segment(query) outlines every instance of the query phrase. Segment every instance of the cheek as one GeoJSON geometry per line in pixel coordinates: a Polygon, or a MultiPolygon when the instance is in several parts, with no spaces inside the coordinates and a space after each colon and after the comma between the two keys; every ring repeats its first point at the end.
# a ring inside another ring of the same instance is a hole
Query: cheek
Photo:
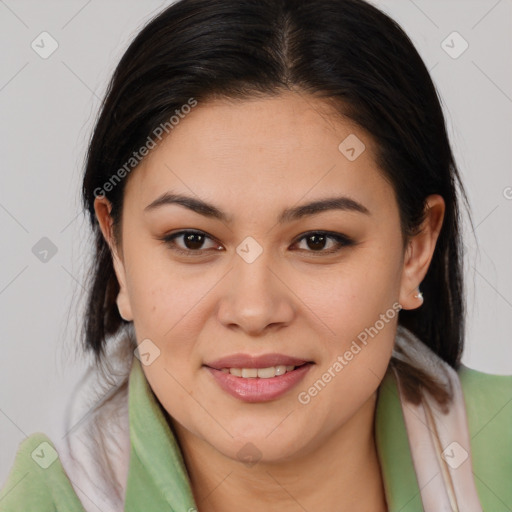
{"type": "Polygon", "coordinates": [[[386,246],[382,243],[360,249],[355,249],[354,253],[338,264],[308,271],[298,272],[289,278],[293,280],[293,290],[306,306],[304,313],[317,321],[318,327],[326,334],[326,339],[339,344],[341,349],[346,342],[355,338],[361,331],[374,325],[384,313],[394,317],[398,304],[401,271],[400,244],[390,244],[386,246]]]}
{"type": "Polygon", "coordinates": [[[146,338],[150,339],[161,348],[166,344],[172,341],[176,346],[176,350],[185,350],[187,346],[183,333],[187,333],[189,339],[193,339],[193,329],[200,324],[193,321],[202,298],[211,286],[206,272],[202,276],[198,273],[196,278],[185,273],[177,264],[173,264],[161,251],[154,248],[145,250],[135,248],[130,253],[126,252],[127,271],[126,276],[128,293],[134,319],[134,325],[138,342],[146,338]]]}

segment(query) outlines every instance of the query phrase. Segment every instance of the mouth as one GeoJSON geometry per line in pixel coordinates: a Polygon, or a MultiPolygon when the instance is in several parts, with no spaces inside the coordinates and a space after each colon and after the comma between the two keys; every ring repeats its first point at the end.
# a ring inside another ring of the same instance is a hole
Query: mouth
{"type": "Polygon", "coordinates": [[[233,397],[245,402],[265,402],[277,399],[289,391],[300,382],[315,363],[312,361],[308,361],[279,354],[270,354],[262,356],[252,356],[237,354],[204,365],[221,389],[233,397]]]}

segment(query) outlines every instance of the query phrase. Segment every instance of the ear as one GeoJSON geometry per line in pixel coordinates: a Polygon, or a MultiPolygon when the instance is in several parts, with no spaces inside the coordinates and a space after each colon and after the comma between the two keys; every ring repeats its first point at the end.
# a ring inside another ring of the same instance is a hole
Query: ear
{"type": "Polygon", "coordinates": [[[120,290],[117,299],[117,304],[120,316],[127,321],[133,320],[132,311],[126,284],[126,276],[125,267],[122,258],[122,252],[118,246],[113,235],[113,220],[110,214],[112,206],[109,200],[104,196],[96,196],[94,203],[94,209],[104,238],[109,246],[113,261],[114,270],[119,284],[120,290]]]}
{"type": "Polygon", "coordinates": [[[444,218],[445,208],[445,202],[441,195],[429,195],[426,200],[426,217],[417,234],[412,237],[409,241],[405,253],[401,280],[399,301],[403,309],[415,309],[421,306],[423,302],[422,296],[418,295],[419,287],[427,272],[433,256],[439,234],[441,230],[444,218]]]}

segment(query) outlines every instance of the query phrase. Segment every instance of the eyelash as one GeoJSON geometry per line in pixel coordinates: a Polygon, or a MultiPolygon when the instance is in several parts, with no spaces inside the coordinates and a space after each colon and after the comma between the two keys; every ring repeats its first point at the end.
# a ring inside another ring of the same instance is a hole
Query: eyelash
{"type": "MultiPolygon", "coordinates": [[[[293,244],[294,245],[313,235],[322,235],[328,238],[335,240],[338,245],[335,249],[325,250],[321,249],[317,251],[304,249],[300,250],[317,255],[329,255],[339,252],[342,248],[351,246],[355,244],[354,240],[340,233],[325,231],[311,231],[306,233],[305,233],[295,240],[293,244]]],[[[204,232],[193,230],[183,230],[178,232],[170,234],[158,239],[168,245],[172,250],[180,254],[188,256],[201,256],[203,252],[212,249],[200,249],[194,250],[184,249],[177,246],[174,240],[179,237],[188,234],[198,234],[210,239],[211,240],[215,240],[204,232]]]]}

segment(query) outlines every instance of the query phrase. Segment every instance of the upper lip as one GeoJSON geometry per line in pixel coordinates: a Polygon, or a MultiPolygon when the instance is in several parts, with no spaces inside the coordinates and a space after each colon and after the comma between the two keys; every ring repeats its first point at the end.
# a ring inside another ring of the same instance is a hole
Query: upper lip
{"type": "Polygon", "coordinates": [[[281,354],[274,353],[256,356],[252,356],[248,354],[234,354],[218,359],[214,361],[205,363],[206,366],[219,370],[223,368],[265,368],[284,365],[285,366],[299,366],[310,361],[281,354]]]}

